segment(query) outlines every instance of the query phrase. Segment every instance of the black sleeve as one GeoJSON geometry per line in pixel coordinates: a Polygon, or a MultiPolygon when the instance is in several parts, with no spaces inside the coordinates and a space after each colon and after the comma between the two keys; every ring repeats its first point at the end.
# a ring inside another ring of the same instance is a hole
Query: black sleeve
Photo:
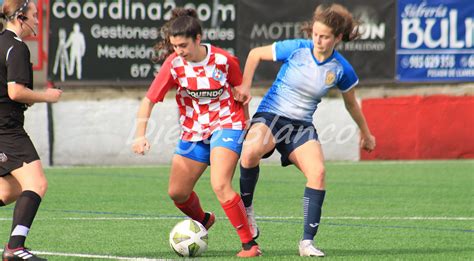
{"type": "Polygon", "coordinates": [[[25,85],[30,87],[32,83],[31,75],[32,71],[32,67],[30,61],[30,53],[28,48],[25,43],[21,45],[14,45],[8,54],[8,57],[6,62],[7,70],[7,82],[14,82],[25,85]]]}

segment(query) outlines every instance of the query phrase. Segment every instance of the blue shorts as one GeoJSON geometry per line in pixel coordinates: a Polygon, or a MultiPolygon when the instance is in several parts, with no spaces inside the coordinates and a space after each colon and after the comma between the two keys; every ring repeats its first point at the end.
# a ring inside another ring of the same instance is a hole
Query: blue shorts
{"type": "Polygon", "coordinates": [[[276,143],[275,148],[262,157],[267,158],[271,156],[276,148],[281,155],[281,166],[287,166],[293,164],[288,157],[294,150],[308,141],[313,140],[318,140],[318,136],[317,131],[312,123],[304,121],[294,120],[268,112],[257,112],[252,119],[252,124],[259,123],[263,123],[269,127],[275,139],[276,143]]]}
{"type": "Polygon", "coordinates": [[[240,157],[242,146],[244,134],[244,130],[222,129],[214,132],[211,137],[205,140],[196,142],[180,140],[177,146],[175,153],[184,157],[200,162],[210,165],[210,153],[214,147],[223,147],[231,150],[235,152],[240,157]]]}

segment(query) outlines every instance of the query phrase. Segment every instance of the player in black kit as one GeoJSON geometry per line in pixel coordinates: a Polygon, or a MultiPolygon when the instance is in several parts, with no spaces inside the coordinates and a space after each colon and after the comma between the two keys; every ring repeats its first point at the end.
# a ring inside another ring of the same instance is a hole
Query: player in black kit
{"type": "Polygon", "coordinates": [[[25,248],[25,241],[41,201],[47,191],[47,182],[40,159],[28,135],[23,128],[24,120],[24,111],[30,106],[38,102],[57,102],[61,95],[62,91],[57,89],[49,88],[44,91],[33,91],[33,73],[29,49],[22,39],[31,35],[36,35],[35,29],[38,24],[36,3],[29,0],[5,0],[0,11],[0,21],[6,22],[6,29],[0,22],[0,158],[0,207],[16,201],[13,216],[11,235],[9,241],[2,254],[2,260],[47,260],[38,257],[25,248]]]}

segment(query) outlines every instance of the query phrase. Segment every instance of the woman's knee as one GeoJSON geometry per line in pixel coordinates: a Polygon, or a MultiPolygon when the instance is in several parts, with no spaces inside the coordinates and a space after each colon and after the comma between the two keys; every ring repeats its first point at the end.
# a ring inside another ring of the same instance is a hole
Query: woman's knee
{"type": "Polygon", "coordinates": [[[314,171],[314,176],[318,179],[320,180],[324,180],[326,172],[325,167],[323,166],[321,167],[320,167],[314,171]]]}
{"type": "Polygon", "coordinates": [[[48,182],[44,173],[40,159],[32,162],[27,164],[25,163],[22,167],[11,172],[12,176],[16,179],[20,186],[22,191],[32,191],[36,193],[43,198],[47,191],[48,187],[48,182]]]}
{"type": "Polygon", "coordinates": [[[235,194],[230,183],[229,184],[224,182],[213,182],[212,184],[212,188],[215,194],[220,202],[224,202],[230,200],[235,194]]]}
{"type": "Polygon", "coordinates": [[[308,182],[309,183],[315,186],[324,186],[325,182],[325,176],[326,172],[324,167],[319,167],[319,168],[312,170],[306,175],[308,182]]]}
{"type": "Polygon", "coordinates": [[[0,192],[0,199],[3,203],[7,205],[12,202],[13,202],[17,199],[21,192],[20,190],[16,191],[17,190],[7,189],[1,189],[0,192]]]}
{"type": "Polygon", "coordinates": [[[22,190],[23,191],[32,191],[36,193],[42,198],[44,197],[48,189],[48,182],[46,178],[44,177],[40,178],[38,178],[33,180],[29,180],[28,182],[21,184],[22,190]]]}
{"type": "Polygon", "coordinates": [[[41,197],[43,198],[46,193],[48,189],[48,182],[46,178],[45,178],[38,180],[38,181],[34,189],[32,190],[35,192],[41,197]]]}
{"type": "Polygon", "coordinates": [[[0,179],[0,200],[4,202],[5,204],[9,204],[13,202],[18,198],[22,191],[21,187],[17,180],[15,179],[11,176],[6,176],[1,178],[0,179]]]}
{"type": "Polygon", "coordinates": [[[250,148],[245,148],[242,152],[240,159],[241,165],[246,168],[249,168],[254,167],[259,164],[260,161],[262,157],[262,153],[258,148],[252,147],[248,147],[250,148]]]}
{"type": "Polygon", "coordinates": [[[179,189],[178,188],[170,187],[168,190],[168,194],[171,199],[175,202],[180,203],[184,203],[189,197],[191,193],[190,192],[186,192],[179,189]]]}
{"type": "Polygon", "coordinates": [[[0,195],[0,200],[6,205],[8,205],[16,201],[20,195],[21,193],[21,191],[17,192],[8,194],[4,194],[0,195]]]}

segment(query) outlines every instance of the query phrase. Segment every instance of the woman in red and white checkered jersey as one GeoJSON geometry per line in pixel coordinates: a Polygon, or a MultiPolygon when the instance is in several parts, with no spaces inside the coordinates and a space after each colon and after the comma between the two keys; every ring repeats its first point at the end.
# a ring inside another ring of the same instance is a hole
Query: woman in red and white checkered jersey
{"type": "Polygon", "coordinates": [[[176,100],[179,110],[179,120],[182,132],[172,163],[168,193],[175,204],[184,214],[201,223],[208,229],[213,225],[216,216],[211,212],[204,212],[197,195],[193,190],[196,183],[209,164],[211,168],[211,185],[224,211],[240,237],[242,249],[236,256],[243,257],[252,257],[261,255],[259,247],[253,238],[242,201],[238,193],[233,190],[231,182],[241,152],[247,112],[242,103],[235,101],[232,92],[232,88],[241,84],[242,76],[238,59],[225,51],[209,44],[201,43],[202,35],[202,28],[197,18],[196,10],[179,8],[173,10],[173,17],[162,29],[165,35],[165,40],[156,46],[165,61],[142,101],[137,116],[137,125],[133,151],[138,154],[144,154],[151,147],[145,135],[148,121],[155,103],[163,101],[166,94],[172,88],[176,89],[176,100]]]}

